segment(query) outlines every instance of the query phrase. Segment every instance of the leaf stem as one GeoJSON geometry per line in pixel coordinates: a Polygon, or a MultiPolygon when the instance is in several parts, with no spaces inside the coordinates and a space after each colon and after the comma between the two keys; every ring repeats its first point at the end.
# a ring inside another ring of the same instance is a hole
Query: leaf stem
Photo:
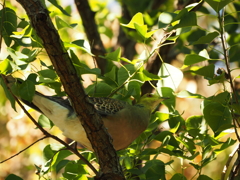
{"type": "MultiPolygon", "coordinates": [[[[229,81],[232,91],[233,97],[237,104],[239,104],[236,92],[234,88],[233,80],[231,76],[230,64],[229,61],[228,48],[226,42],[226,38],[224,34],[225,33],[224,24],[224,9],[222,9],[222,10],[218,12],[218,17],[220,28],[220,36],[223,50],[224,60],[226,65],[227,71],[227,72],[229,75],[229,81]]],[[[240,137],[237,131],[237,129],[236,125],[237,119],[236,119],[233,111],[231,108],[231,112],[233,119],[234,127],[235,131],[238,141],[240,141],[240,137]]],[[[232,100],[231,103],[233,103],[232,100]]]]}

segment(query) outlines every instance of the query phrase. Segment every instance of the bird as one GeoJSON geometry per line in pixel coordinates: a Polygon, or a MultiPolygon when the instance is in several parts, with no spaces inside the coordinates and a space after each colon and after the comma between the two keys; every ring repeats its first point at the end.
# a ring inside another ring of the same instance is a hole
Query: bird
{"type": "MultiPolygon", "coordinates": [[[[127,148],[147,127],[149,122],[152,111],[164,100],[169,99],[164,97],[160,97],[158,94],[148,93],[141,97],[139,101],[134,105],[132,105],[127,102],[120,100],[111,98],[103,97],[89,97],[89,103],[91,103],[99,114],[102,116],[103,123],[105,126],[112,139],[112,143],[116,151],[127,148]]],[[[67,97],[50,96],[44,95],[42,93],[35,91],[32,102],[27,101],[23,99],[19,99],[25,104],[46,116],[49,119],[62,131],[63,135],[75,141],[76,141],[89,150],[94,151],[84,129],[78,118],[76,113],[72,107],[70,99],[67,97]]],[[[12,77],[8,77],[10,83],[12,81],[12,77]]]]}

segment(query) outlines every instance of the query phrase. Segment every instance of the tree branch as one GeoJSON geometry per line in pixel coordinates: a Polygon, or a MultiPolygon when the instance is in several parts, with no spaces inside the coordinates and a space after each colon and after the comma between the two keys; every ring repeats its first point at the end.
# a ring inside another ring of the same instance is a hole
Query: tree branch
{"type": "Polygon", "coordinates": [[[83,126],[95,152],[96,152],[98,159],[99,157],[100,172],[101,176],[96,178],[101,179],[105,177],[105,179],[110,179],[107,177],[112,177],[111,179],[124,179],[123,175],[116,152],[111,144],[109,136],[106,129],[103,125],[101,117],[90,103],[88,103],[88,98],[84,91],[84,87],[80,84],[80,80],[75,69],[67,52],[63,45],[59,35],[52,22],[49,16],[47,8],[46,10],[39,0],[16,0],[21,4],[25,10],[31,22],[32,26],[35,30],[37,34],[41,39],[44,47],[62,83],[66,93],[67,93],[71,100],[74,108],[83,126]]]}
{"type": "Polygon", "coordinates": [[[29,148],[38,142],[48,137],[46,136],[45,136],[41,138],[32,143],[28,146],[17,153],[10,157],[0,162],[0,164],[5,162],[17,156],[28,149],[29,148]]]}
{"type": "Polygon", "coordinates": [[[83,24],[85,31],[86,34],[90,44],[92,52],[96,57],[96,61],[98,66],[101,70],[101,71],[103,75],[106,70],[107,64],[108,63],[106,59],[101,58],[100,56],[104,56],[106,53],[106,51],[104,47],[98,31],[98,26],[97,28],[96,22],[94,18],[95,16],[95,12],[92,11],[88,2],[88,0],[75,0],[75,3],[79,13],[82,19],[83,24]]]}

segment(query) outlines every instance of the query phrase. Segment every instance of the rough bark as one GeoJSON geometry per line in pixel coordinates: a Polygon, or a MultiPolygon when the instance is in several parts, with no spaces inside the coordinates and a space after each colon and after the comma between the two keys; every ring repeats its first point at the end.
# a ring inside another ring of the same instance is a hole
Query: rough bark
{"type": "Polygon", "coordinates": [[[87,97],[81,84],[78,76],[76,71],[66,50],[64,47],[59,35],[52,22],[49,16],[47,8],[46,10],[39,0],[16,0],[21,4],[25,10],[31,22],[32,26],[35,30],[37,34],[41,38],[44,47],[57,73],[60,78],[66,92],[72,101],[73,106],[77,114],[80,119],[94,150],[99,158],[100,172],[96,178],[100,180],[104,179],[113,179],[124,179],[123,173],[119,164],[119,160],[115,151],[110,141],[109,135],[104,127],[100,116],[96,112],[93,106],[87,101],[87,97]]]}

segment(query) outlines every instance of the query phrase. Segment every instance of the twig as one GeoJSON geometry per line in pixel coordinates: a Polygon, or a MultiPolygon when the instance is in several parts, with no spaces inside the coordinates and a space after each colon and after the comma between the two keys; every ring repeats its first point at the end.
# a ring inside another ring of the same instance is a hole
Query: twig
{"type": "MultiPolygon", "coordinates": [[[[140,68],[137,68],[135,72],[130,75],[129,76],[125,81],[124,83],[123,83],[116,89],[107,96],[107,97],[111,97],[112,96],[118,91],[126,84],[131,80],[131,79],[138,71],[142,66],[141,64],[139,67],[140,68]]],[[[126,70],[127,72],[127,69],[126,70]]]]}
{"type": "Polygon", "coordinates": [[[91,50],[92,52],[95,56],[98,67],[101,69],[101,73],[104,74],[105,69],[106,71],[107,64],[108,62],[104,59],[99,56],[104,56],[106,52],[106,50],[101,39],[95,19],[95,12],[92,11],[89,4],[88,0],[75,0],[75,3],[78,11],[81,17],[83,26],[84,26],[85,32],[89,41],[90,47],[91,45],[91,50]]]}
{"type": "Polygon", "coordinates": [[[222,172],[221,180],[225,180],[226,173],[230,164],[230,162],[231,162],[233,157],[238,150],[240,148],[237,146],[232,152],[229,156],[229,157],[226,163],[222,172]]]}
{"type": "Polygon", "coordinates": [[[5,162],[11,159],[20,154],[35,144],[40,141],[46,138],[49,138],[46,136],[43,137],[37,140],[22,150],[10,157],[0,162],[0,164],[5,162]]]}
{"type": "MultiPolygon", "coordinates": [[[[224,8],[223,10],[218,12],[218,16],[220,28],[220,36],[223,49],[224,57],[225,65],[226,63],[227,72],[229,75],[229,80],[233,95],[234,98],[237,104],[239,104],[236,92],[234,88],[233,80],[231,76],[231,72],[229,62],[228,50],[226,43],[226,38],[224,34],[225,31],[224,26],[224,8]],[[219,13],[222,12],[222,15],[219,13]]],[[[236,119],[232,110],[231,109],[231,113],[233,118],[235,133],[237,137],[238,141],[240,141],[240,137],[237,131],[236,124],[237,119],[236,119]]]]}
{"type": "Polygon", "coordinates": [[[240,146],[239,144],[237,151],[236,150],[237,154],[237,158],[234,164],[233,165],[233,166],[229,175],[229,180],[234,180],[239,178],[240,168],[240,146]]]}

